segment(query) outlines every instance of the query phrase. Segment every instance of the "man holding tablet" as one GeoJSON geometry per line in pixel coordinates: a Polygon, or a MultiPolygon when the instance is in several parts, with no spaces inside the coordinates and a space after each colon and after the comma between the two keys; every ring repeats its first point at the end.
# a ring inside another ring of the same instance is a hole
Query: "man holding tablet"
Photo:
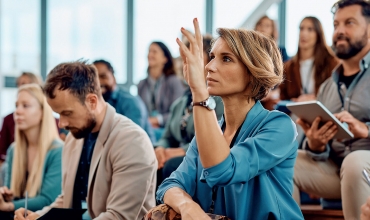
{"type": "Polygon", "coordinates": [[[297,122],[304,130],[306,138],[303,144],[303,149],[298,152],[295,168],[294,181],[295,185],[294,192],[294,198],[299,203],[299,190],[328,199],[342,199],[343,210],[345,219],[360,219],[360,208],[370,194],[370,188],[367,184],[362,174],[363,169],[370,171],[370,137],[369,133],[370,121],[370,38],[370,2],[363,0],[341,0],[333,5],[334,22],[333,47],[338,58],[342,59],[342,63],[334,71],[331,77],[321,85],[318,95],[318,100],[342,122],[347,122],[349,130],[353,133],[354,138],[340,140],[333,138],[338,130],[333,122],[328,122],[320,127],[320,118],[316,118],[311,125],[298,118],[297,122]]]}

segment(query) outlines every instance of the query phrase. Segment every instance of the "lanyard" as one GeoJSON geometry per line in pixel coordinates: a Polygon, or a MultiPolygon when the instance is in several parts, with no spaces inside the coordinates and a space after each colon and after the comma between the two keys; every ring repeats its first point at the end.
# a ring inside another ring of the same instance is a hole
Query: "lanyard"
{"type": "MultiPolygon", "coordinates": [[[[366,63],[364,66],[364,69],[358,73],[359,75],[354,78],[349,86],[346,91],[344,95],[345,97],[342,96],[341,89],[342,86],[345,86],[345,84],[341,82],[338,82],[337,85],[338,93],[341,103],[341,111],[344,111],[344,105],[345,99],[347,99],[349,95],[349,89],[353,90],[354,85],[358,83],[356,82],[359,82],[360,78],[364,75],[368,67],[368,66],[366,63]]],[[[349,112],[349,108],[348,106],[348,110],[349,112]]]]}

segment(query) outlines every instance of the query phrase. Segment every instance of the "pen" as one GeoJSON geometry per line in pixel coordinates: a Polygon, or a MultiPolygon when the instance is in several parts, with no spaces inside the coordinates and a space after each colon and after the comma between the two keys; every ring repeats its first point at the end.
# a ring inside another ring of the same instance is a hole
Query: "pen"
{"type": "Polygon", "coordinates": [[[27,215],[27,211],[28,199],[28,193],[26,190],[25,197],[25,211],[24,216],[26,219],[27,215]]]}
{"type": "Polygon", "coordinates": [[[370,179],[369,175],[365,169],[362,171],[362,172],[365,178],[365,179],[369,186],[370,186],[370,179]]]}

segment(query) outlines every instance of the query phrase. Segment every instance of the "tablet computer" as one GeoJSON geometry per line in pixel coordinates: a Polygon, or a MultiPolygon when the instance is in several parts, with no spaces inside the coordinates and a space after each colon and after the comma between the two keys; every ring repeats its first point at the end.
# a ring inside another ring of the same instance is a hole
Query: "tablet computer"
{"type": "Polygon", "coordinates": [[[349,139],[353,138],[353,134],[350,132],[346,123],[341,123],[320,101],[308,101],[306,102],[301,102],[289,103],[286,105],[288,109],[298,117],[310,124],[312,124],[312,123],[316,117],[320,117],[323,124],[329,121],[331,121],[337,125],[338,131],[334,137],[334,139],[349,139]]]}
{"type": "Polygon", "coordinates": [[[86,209],[74,209],[56,208],[51,208],[47,213],[36,219],[41,220],[66,220],[64,219],[73,220],[81,220],[83,219],[83,215],[86,211],[86,209]]]}

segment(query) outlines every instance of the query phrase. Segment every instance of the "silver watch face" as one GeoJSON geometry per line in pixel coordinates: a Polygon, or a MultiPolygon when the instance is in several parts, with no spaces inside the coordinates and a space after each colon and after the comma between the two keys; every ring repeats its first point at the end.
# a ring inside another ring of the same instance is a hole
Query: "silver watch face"
{"type": "Polygon", "coordinates": [[[216,107],[216,103],[213,97],[209,97],[207,101],[207,108],[210,110],[214,110],[216,107]]]}

